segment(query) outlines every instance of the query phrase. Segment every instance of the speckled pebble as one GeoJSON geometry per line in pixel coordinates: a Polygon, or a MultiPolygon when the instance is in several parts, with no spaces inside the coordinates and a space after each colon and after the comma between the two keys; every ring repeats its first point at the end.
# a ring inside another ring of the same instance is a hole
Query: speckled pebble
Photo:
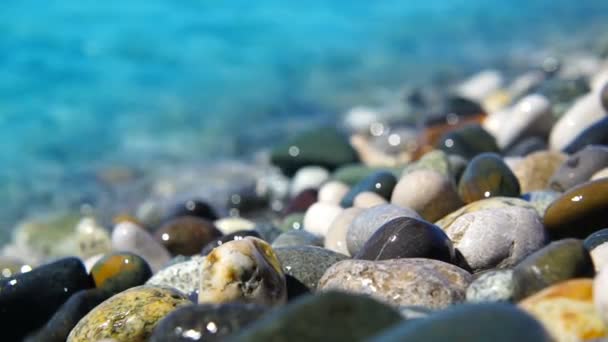
{"type": "Polygon", "coordinates": [[[513,271],[510,269],[506,269],[502,270],[496,270],[485,272],[477,276],[477,277],[469,286],[466,293],[466,300],[469,302],[509,302],[513,300],[513,292],[514,288],[513,279],[513,271]]]}
{"type": "Polygon", "coordinates": [[[146,283],[147,285],[154,286],[159,286],[172,287],[186,294],[189,294],[198,290],[200,279],[200,269],[204,258],[199,256],[194,256],[189,260],[170,266],[159,271],[150,278],[146,283]]]}
{"type": "Polygon", "coordinates": [[[285,274],[292,276],[313,291],[317,288],[318,282],[328,268],[338,262],[349,258],[346,256],[320,247],[308,246],[296,246],[292,247],[275,248],[275,251],[285,274]]]}

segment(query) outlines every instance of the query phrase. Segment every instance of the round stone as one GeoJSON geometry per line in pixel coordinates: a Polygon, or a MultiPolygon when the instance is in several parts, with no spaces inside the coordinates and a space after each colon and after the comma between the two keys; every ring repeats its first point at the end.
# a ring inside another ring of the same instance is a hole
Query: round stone
{"type": "Polygon", "coordinates": [[[399,180],[393,192],[391,199],[391,203],[400,206],[410,208],[418,213],[426,220],[433,222],[456,210],[462,206],[462,202],[451,180],[447,177],[435,171],[429,170],[417,170],[406,174],[399,180]]]}
{"type": "Polygon", "coordinates": [[[502,270],[494,270],[482,273],[468,286],[466,294],[466,300],[469,302],[509,302],[513,300],[514,283],[513,280],[513,270],[509,269],[504,269],[502,270]]]}
{"type": "Polygon", "coordinates": [[[463,215],[454,221],[445,231],[452,240],[456,249],[461,253],[469,267],[476,272],[496,268],[507,268],[513,266],[530,254],[544,246],[546,239],[545,230],[536,212],[530,209],[515,207],[502,208],[477,211],[463,215]]]}
{"type": "Polygon", "coordinates": [[[233,233],[237,231],[246,230],[254,230],[257,225],[253,222],[244,218],[238,217],[227,217],[215,221],[214,223],[217,229],[218,229],[224,234],[229,234],[233,233]]]}
{"type": "Polygon", "coordinates": [[[191,199],[184,202],[179,203],[173,207],[165,218],[164,221],[173,219],[178,217],[185,216],[192,216],[200,218],[207,220],[214,221],[218,219],[219,217],[214,209],[208,203],[203,200],[197,199],[191,199]]]}
{"type": "Polygon", "coordinates": [[[112,244],[113,250],[117,251],[130,252],[140,256],[146,260],[154,273],[170,260],[171,256],[165,247],[152,237],[149,233],[139,226],[130,222],[124,222],[116,225],[112,233],[112,244]]]}
{"type": "Polygon", "coordinates": [[[156,231],[155,236],[172,255],[182,255],[189,256],[198,254],[205,245],[222,235],[222,234],[214,225],[211,221],[192,216],[183,216],[174,219],[164,224],[156,231]]]}
{"type": "Polygon", "coordinates": [[[347,242],[347,245],[350,255],[356,255],[366,242],[382,225],[391,220],[398,217],[410,217],[420,219],[422,218],[415,212],[409,208],[405,208],[390,204],[383,204],[364,210],[353,220],[348,229],[346,238],[347,242]]]}
{"type": "Polygon", "coordinates": [[[327,203],[317,202],[308,209],[304,217],[304,229],[309,232],[319,236],[325,236],[332,222],[344,209],[339,206],[327,203]]]}
{"type": "Polygon", "coordinates": [[[552,176],[549,184],[552,189],[562,192],[566,191],[577,185],[581,184],[587,181],[592,177],[594,173],[608,166],[608,146],[590,145],[570,156],[556,171],[552,176]]]}
{"type": "Polygon", "coordinates": [[[291,230],[283,233],[273,241],[272,246],[274,248],[284,247],[307,246],[321,246],[324,240],[318,236],[308,232],[304,230],[291,230]]]}
{"type": "Polygon", "coordinates": [[[372,192],[379,195],[386,200],[390,199],[393,190],[397,182],[396,177],[391,172],[385,171],[378,171],[363,179],[363,180],[353,186],[350,190],[342,199],[340,205],[344,208],[352,207],[356,196],[363,192],[372,192]]]}
{"type": "Polygon", "coordinates": [[[206,244],[201,251],[200,254],[204,256],[208,254],[215,248],[227,242],[235,240],[241,240],[248,236],[259,238],[261,238],[260,234],[254,230],[244,230],[240,231],[237,231],[233,233],[222,236],[206,244]]]}
{"type": "Polygon", "coordinates": [[[535,208],[528,202],[518,198],[502,197],[495,197],[473,202],[455,211],[436,222],[436,225],[445,230],[457,219],[465,214],[481,210],[503,208],[512,206],[533,209],[535,208]]]}
{"type": "Polygon", "coordinates": [[[320,247],[310,246],[296,246],[290,247],[275,248],[275,252],[283,268],[284,273],[295,278],[311,290],[316,290],[318,282],[328,268],[338,262],[349,258],[346,256],[320,247]]]}
{"type": "Polygon", "coordinates": [[[544,218],[544,224],[550,236],[554,239],[558,239],[567,237],[584,238],[588,235],[598,230],[608,226],[608,215],[605,214],[608,210],[608,179],[602,179],[585,183],[575,187],[566,192],[552,203],[546,210],[544,218]]]}
{"type": "Polygon", "coordinates": [[[373,192],[366,191],[358,194],[354,199],[353,203],[353,207],[358,208],[365,209],[373,207],[379,205],[389,203],[386,199],[379,195],[373,192]]]}
{"type": "Polygon", "coordinates": [[[356,259],[371,260],[381,260],[407,258],[421,258],[434,259],[452,263],[455,261],[455,252],[452,243],[446,234],[438,227],[425,221],[407,217],[400,217],[392,220],[381,226],[368,240],[359,252],[355,257],[356,259]]]}
{"type": "Polygon", "coordinates": [[[497,154],[488,153],[484,153],[477,156],[469,163],[462,176],[459,183],[458,190],[461,197],[465,203],[470,203],[478,200],[496,196],[516,197],[520,195],[520,188],[519,183],[516,177],[509,168],[497,154]]]}
{"type": "Polygon", "coordinates": [[[152,276],[152,272],[147,262],[139,256],[131,253],[123,252],[116,252],[105,256],[95,263],[90,273],[94,280],[96,288],[104,289],[111,293],[118,293],[136,286],[142,285],[152,276]]]}
{"type": "Polygon", "coordinates": [[[332,223],[326,235],[324,243],[325,248],[345,255],[350,256],[347,245],[347,234],[349,226],[354,220],[354,219],[364,210],[356,207],[352,207],[344,210],[332,223]]]}
{"type": "Polygon", "coordinates": [[[448,132],[440,138],[437,148],[441,149],[446,153],[459,155],[467,159],[472,159],[478,154],[486,152],[497,153],[500,151],[496,143],[495,138],[479,125],[477,124],[468,124],[458,129],[448,132]]]}
{"type": "Polygon", "coordinates": [[[566,156],[560,152],[548,151],[540,151],[529,154],[512,169],[519,182],[522,194],[532,191],[548,189],[550,179],[563,162],[566,160],[566,156]]]}
{"type": "Polygon", "coordinates": [[[605,116],[604,110],[601,107],[601,103],[597,95],[591,92],[581,96],[555,124],[552,129],[549,137],[549,141],[551,150],[562,150],[578,136],[584,130],[605,116]]]}
{"type": "Polygon", "coordinates": [[[306,189],[297,194],[292,198],[284,209],[283,208],[282,214],[285,216],[296,213],[304,213],[312,205],[317,202],[318,193],[316,189],[306,189]]]}
{"type": "Polygon", "coordinates": [[[472,279],[471,275],[459,267],[436,260],[428,259],[411,258],[409,259],[395,259],[379,261],[355,260],[346,260],[336,263],[327,270],[319,282],[318,289],[323,291],[332,290],[344,291],[369,295],[390,305],[397,306],[406,306],[415,305],[435,309],[444,308],[464,300],[465,296],[465,291],[472,279]]]}
{"type": "Polygon", "coordinates": [[[350,188],[342,182],[336,181],[330,181],[321,187],[318,194],[318,198],[319,202],[324,202],[339,205],[342,199],[348,192],[350,188]]]}
{"type": "Polygon", "coordinates": [[[318,190],[322,184],[329,179],[329,172],[325,168],[317,166],[306,166],[298,170],[294,176],[292,181],[290,190],[291,196],[295,196],[308,189],[318,190]]]}
{"type": "Polygon", "coordinates": [[[144,341],[148,339],[157,323],[168,314],[180,307],[191,304],[183,295],[176,291],[168,288],[161,288],[146,286],[139,286],[113,296],[96,307],[83,318],[78,323],[70,333],[66,342],[95,341],[106,338],[111,338],[121,341],[144,341]]]}

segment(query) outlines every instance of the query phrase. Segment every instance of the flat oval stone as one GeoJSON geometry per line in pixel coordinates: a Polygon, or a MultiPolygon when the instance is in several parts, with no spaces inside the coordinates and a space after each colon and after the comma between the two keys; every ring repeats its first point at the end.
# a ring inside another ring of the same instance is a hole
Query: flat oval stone
{"type": "Polygon", "coordinates": [[[188,295],[198,291],[200,284],[200,272],[204,258],[199,256],[195,256],[188,260],[177,263],[160,270],[151,277],[146,283],[146,285],[161,287],[170,287],[178,290],[188,295]]]}
{"type": "Polygon", "coordinates": [[[3,326],[2,339],[9,341],[15,341],[22,340],[26,334],[33,332],[47,322],[58,309],[75,293],[81,290],[85,290],[93,287],[93,281],[87,273],[83,264],[79,259],[70,257],[37,267],[31,271],[0,280],[0,320],[3,326]]]}
{"type": "Polygon", "coordinates": [[[308,208],[312,205],[317,202],[318,195],[318,191],[315,189],[306,189],[296,194],[294,198],[292,198],[282,212],[283,216],[287,216],[294,213],[305,213],[308,208]]]}
{"type": "Polygon", "coordinates": [[[371,260],[382,260],[408,258],[423,258],[440,260],[445,262],[452,263],[455,261],[455,252],[452,243],[446,234],[438,227],[425,221],[407,217],[400,217],[392,220],[381,226],[368,240],[359,252],[355,257],[356,259],[371,260]]]}
{"type": "Polygon", "coordinates": [[[211,221],[193,216],[182,216],[169,221],[161,226],[155,233],[155,238],[173,255],[182,255],[189,256],[198,254],[205,245],[223,235],[214,225],[211,221]]]}
{"type": "Polygon", "coordinates": [[[323,183],[328,180],[330,176],[329,172],[325,168],[317,166],[307,166],[299,169],[295,174],[292,180],[290,188],[290,192],[291,196],[295,196],[301,193],[306,190],[318,190],[323,183]]]}
{"type": "Polygon", "coordinates": [[[466,214],[455,220],[445,231],[452,240],[455,248],[461,253],[469,267],[475,272],[495,268],[507,268],[513,266],[530,254],[543,247],[547,239],[544,228],[536,212],[530,209],[515,207],[508,207],[504,208],[492,209],[478,211],[466,214]]]}
{"type": "Polygon", "coordinates": [[[217,213],[213,207],[203,200],[199,199],[191,199],[184,202],[179,203],[172,208],[167,215],[163,220],[164,221],[172,220],[172,219],[183,216],[192,216],[212,221],[216,221],[219,217],[217,213]]]}
{"type": "Polygon", "coordinates": [[[149,340],[151,342],[176,342],[199,341],[223,341],[231,334],[240,331],[264,315],[267,310],[266,307],[254,304],[232,303],[218,305],[210,304],[184,306],[172,312],[160,321],[152,333],[149,340]]]}
{"type": "Polygon", "coordinates": [[[256,303],[264,305],[276,305],[283,304],[286,299],[286,287],[285,278],[279,261],[273,249],[263,240],[251,237],[247,237],[241,240],[234,240],[226,243],[216,248],[209,254],[203,258],[200,274],[200,285],[198,299],[199,303],[222,303],[236,301],[256,303]]]}
{"type": "Polygon", "coordinates": [[[519,306],[528,312],[541,322],[555,339],[555,341],[580,341],[606,337],[608,332],[599,314],[594,307],[593,294],[593,279],[574,279],[554,285],[520,302],[519,306]]]}
{"type": "Polygon", "coordinates": [[[515,206],[524,208],[535,209],[529,202],[517,198],[503,197],[493,197],[468,204],[448,215],[436,222],[436,225],[445,230],[458,218],[465,214],[477,211],[489,209],[494,209],[515,206]]]}
{"type": "Polygon", "coordinates": [[[608,325],[608,292],[604,289],[608,288],[608,269],[602,269],[594,279],[593,288],[593,296],[596,309],[606,325],[608,325]]]}
{"type": "Polygon", "coordinates": [[[295,339],[302,341],[352,341],[363,340],[401,321],[399,312],[390,307],[365,296],[334,292],[328,292],[310,296],[304,296],[290,304],[268,314],[236,335],[231,337],[230,341],[287,341],[295,339]]]}
{"type": "Polygon", "coordinates": [[[478,124],[469,124],[447,133],[440,138],[436,147],[442,150],[447,154],[454,154],[462,156],[467,159],[472,159],[478,154],[486,152],[497,153],[500,151],[497,145],[494,137],[478,124]]]}
{"type": "Polygon", "coordinates": [[[552,203],[546,210],[544,218],[544,224],[551,238],[556,239],[567,237],[584,238],[588,235],[598,230],[608,226],[608,189],[608,179],[601,179],[594,181],[585,183],[575,187],[566,192],[552,203]]]}
{"type": "Polygon", "coordinates": [[[130,222],[124,222],[116,225],[112,233],[112,246],[115,251],[131,252],[140,256],[148,262],[154,273],[170,260],[171,256],[165,247],[156,240],[147,232],[139,226],[130,222]]]}
{"type": "Polygon", "coordinates": [[[233,233],[227,234],[215,239],[208,243],[204,246],[200,253],[202,256],[209,254],[214,248],[219,246],[227,242],[235,240],[240,240],[248,236],[254,237],[261,238],[260,234],[254,230],[243,230],[241,231],[237,231],[233,233]]]}
{"type": "Polygon", "coordinates": [[[339,205],[343,197],[347,194],[350,189],[349,186],[342,182],[338,181],[330,181],[323,185],[320,189],[318,193],[318,198],[319,202],[324,202],[339,205]]]}
{"type": "Polygon", "coordinates": [[[347,245],[347,234],[349,226],[354,220],[364,209],[353,207],[344,210],[331,224],[324,241],[324,248],[349,256],[350,256],[347,245]]]}
{"type": "Polygon", "coordinates": [[[582,241],[574,239],[567,239],[553,242],[529,256],[517,265],[514,269],[514,279],[515,283],[514,296],[517,300],[527,297],[551,285],[567,280],[579,277],[588,277],[593,275],[593,265],[589,253],[584,247],[582,241]]]}
{"type": "Polygon", "coordinates": [[[420,219],[422,218],[415,212],[409,208],[405,208],[390,204],[383,204],[364,210],[353,220],[348,229],[347,234],[347,245],[350,255],[356,255],[366,242],[382,225],[391,220],[398,217],[410,217],[420,219]]]}
{"type": "Polygon", "coordinates": [[[275,248],[275,252],[283,268],[283,272],[287,275],[291,275],[311,290],[316,290],[318,282],[328,268],[338,262],[349,258],[346,256],[320,247],[310,246],[296,246],[292,247],[275,248]]]}
{"type": "Polygon", "coordinates": [[[466,300],[469,302],[511,302],[513,299],[514,286],[513,275],[513,270],[509,269],[504,269],[502,270],[494,270],[482,273],[468,286],[466,294],[466,300]]]}
{"type": "Polygon", "coordinates": [[[274,248],[286,247],[307,246],[321,246],[324,240],[318,236],[308,232],[304,230],[293,230],[291,231],[285,232],[280,235],[273,241],[272,246],[274,248]]]}
{"type": "Polygon", "coordinates": [[[571,142],[563,148],[563,151],[567,153],[574,153],[583,149],[587,146],[592,145],[608,145],[608,117],[604,117],[590,126],[584,130],[571,142]]]}
{"type": "Polygon", "coordinates": [[[227,218],[222,218],[214,222],[215,226],[224,234],[229,234],[233,233],[237,231],[246,230],[254,230],[256,226],[255,223],[247,219],[240,217],[225,217],[227,218]]]}
{"type": "Polygon", "coordinates": [[[510,169],[497,154],[484,153],[473,158],[465,170],[459,182],[458,191],[461,197],[465,203],[470,203],[482,199],[498,196],[516,197],[520,195],[520,187],[517,179],[510,169]]]}
{"type": "Polygon", "coordinates": [[[587,181],[592,177],[594,173],[608,166],[608,146],[590,145],[572,155],[558,168],[551,178],[549,184],[552,189],[562,192],[566,191],[577,185],[581,184],[587,181]]]}
{"type": "Polygon", "coordinates": [[[191,304],[183,295],[173,289],[147,286],[139,286],[117,294],[108,299],[96,307],[80,320],[68,336],[67,342],[94,341],[106,338],[111,338],[120,341],[144,341],[148,339],[156,325],[166,315],[180,307],[191,304]]]}
{"type": "Polygon", "coordinates": [[[388,200],[389,200],[397,181],[396,177],[391,172],[385,171],[378,171],[363,179],[363,180],[353,186],[347,194],[341,199],[340,205],[344,208],[352,207],[356,196],[363,192],[373,192],[388,200]]]}
{"type": "Polygon", "coordinates": [[[339,206],[327,203],[317,202],[310,207],[305,214],[303,223],[304,225],[304,229],[309,232],[322,237],[325,236],[332,222],[344,209],[339,206]]]}
{"type": "Polygon", "coordinates": [[[139,256],[131,253],[123,252],[117,252],[105,256],[95,263],[90,273],[94,281],[97,288],[106,290],[110,293],[118,293],[136,286],[143,285],[152,275],[151,268],[145,260],[139,256]]]}
{"type": "Polygon", "coordinates": [[[496,342],[552,342],[553,340],[540,323],[528,314],[512,305],[495,303],[484,303],[480,304],[468,304],[455,306],[424,319],[398,324],[369,341],[374,342],[411,341],[456,341],[479,342],[491,341],[496,342]]]}
{"type": "Polygon", "coordinates": [[[469,273],[456,266],[436,260],[415,258],[395,259],[379,261],[355,260],[346,260],[336,263],[327,270],[319,282],[318,289],[323,291],[336,290],[369,295],[390,305],[397,306],[421,306],[434,309],[444,308],[455,303],[463,301],[465,297],[465,291],[472,279],[469,273]]]}
{"type": "Polygon", "coordinates": [[[603,110],[598,96],[591,91],[585,95],[580,97],[576,101],[560,119],[556,122],[551,131],[549,138],[550,146],[552,150],[561,150],[576,138],[581,132],[601,119],[606,115],[603,110]]]}
{"type": "Polygon", "coordinates": [[[538,190],[542,190],[548,188],[550,179],[553,175],[566,159],[565,155],[559,152],[549,151],[539,151],[528,155],[513,168],[513,172],[518,179],[522,193],[538,190]]]}
{"type": "Polygon", "coordinates": [[[418,213],[426,220],[433,222],[456,210],[463,205],[462,201],[459,196],[451,180],[447,177],[435,171],[429,170],[417,170],[406,174],[399,180],[393,192],[391,199],[391,203],[400,206],[410,208],[418,213]]]}

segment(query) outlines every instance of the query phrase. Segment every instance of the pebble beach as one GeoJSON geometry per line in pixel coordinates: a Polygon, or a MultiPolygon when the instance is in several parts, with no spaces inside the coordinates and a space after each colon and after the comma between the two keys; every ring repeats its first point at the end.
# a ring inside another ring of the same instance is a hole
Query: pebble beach
{"type": "MultiPolygon", "coordinates": [[[[186,148],[190,131],[174,144],[187,152],[171,155],[171,144],[162,144],[163,153],[136,158],[133,150],[116,149],[112,158],[101,152],[98,162],[64,172],[56,161],[29,183],[29,195],[14,178],[0,178],[0,196],[8,203],[0,212],[0,316],[2,341],[116,341],[407,341],[506,341],[533,342],[608,341],[608,40],[603,26],[593,26],[585,36],[556,43],[546,38],[541,46],[520,51],[512,46],[500,57],[477,58],[456,73],[438,69],[420,73],[414,83],[402,78],[365,98],[353,91],[312,106],[294,106],[304,113],[288,120],[242,117],[251,132],[233,137],[231,146],[206,157],[194,157],[202,148],[186,148]]],[[[65,165],[82,163],[83,159],[65,159],[65,165]]]]}

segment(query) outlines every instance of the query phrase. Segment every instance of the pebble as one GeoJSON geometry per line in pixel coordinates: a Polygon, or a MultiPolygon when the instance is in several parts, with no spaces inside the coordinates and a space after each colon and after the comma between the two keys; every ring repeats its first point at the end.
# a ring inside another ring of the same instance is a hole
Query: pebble
{"type": "Polygon", "coordinates": [[[597,180],[599,179],[608,178],[608,167],[606,167],[595,173],[593,175],[590,180],[597,180]]]}
{"type": "Polygon", "coordinates": [[[512,305],[497,303],[472,304],[458,305],[433,315],[425,319],[416,320],[411,322],[407,321],[395,326],[370,340],[370,342],[416,341],[437,341],[482,342],[488,341],[497,342],[553,342],[553,340],[539,322],[523,311],[512,305]]]}
{"type": "Polygon", "coordinates": [[[165,221],[184,216],[192,216],[211,221],[218,220],[219,216],[214,208],[209,204],[205,201],[201,199],[191,199],[177,204],[171,209],[170,209],[167,215],[162,221],[165,221]]]}
{"type": "Polygon", "coordinates": [[[234,342],[247,341],[356,341],[363,340],[401,321],[401,317],[398,311],[371,298],[364,296],[335,292],[328,292],[312,296],[304,296],[290,304],[266,315],[229,340],[234,342]]]}
{"type": "Polygon", "coordinates": [[[563,192],[568,190],[575,186],[583,183],[587,181],[597,172],[608,166],[608,146],[590,145],[572,155],[565,161],[561,165],[552,176],[550,180],[550,187],[557,191],[563,192]]]}
{"type": "Polygon", "coordinates": [[[597,275],[594,280],[593,287],[593,293],[594,303],[597,311],[606,326],[608,326],[608,293],[606,290],[608,287],[608,269],[602,269],[597,275]]]}
{"type": "Polygon", "coordinates": [[[528,202],[518,198],[504,197],[494,197],[492,198],[484,199],[469,204],[447,215],[435,223],[441,228],[445,230],[458,218],[465,214],[482,210],[503,208],[512,206],[533,209],[535,208],[528,202]]]}
{"type": "Polygon", "coordinates": [[[546,150],[549,149],[545,139],[536,136],[532,136],[515,142],[512,146],[508,148],[503,152],[506,157],[524,157],[534,152],[546,150]]]}
{"type": "Polygon", "coordinates": [[[348,251],[347,238],[348,228],[354,220],[363,210],[363,209],[356,207],[344,209],[341,214],[334,219],[329,228],[324,241],[324,247],[328,249],[344,255],[350,256],[350,252],[348,251]]]}
{"type": "Polygon", "coordinates": [[[481,273],[476,278],[467,288],[466,297],[467,302],[472,302],[476,303],[485,302],[511,302],[513,299],[514,291],[513,270],[509,269],[503,269],[501,270],[493,270],[481,273]]]}
{"type": "Polygon", "coordinates": [[[529,296],[545,288],[563,281],[575,278],[592,276],[594,272],[591,258],[588,251],[584,247],[582,241],[575,239],[567,239],[553,242],[529,256],[517,265],[514,269],[514,297],[518,300],[529,296]]]}
{"type": "Polygon", "coordinates": [[[539,151],[530,154],[514,166],[513,171],[518,180],[520,185],[520,189],[522,193],[547,189],[551,178],[566,159],[566,157],[563,153],[551,151],[539,151]]]}
{"type": "Polygon", "coordinates": [[[29,333],[33,332],[47,322],[60,307],[75,293],[81,290],[85,290],[93,287],[93,281],[87,273],[84,266],[80,260],[73,257],[69,257],[34,268],[32,271],[0,280],[0,321],[3,327],[2,339],[8,341],[20,341],[29,333]]]}
{"type": "Polygon", "coordinates": [[[160,270],[151,277],[146,283],[146,285],[161,287],[171,287],[187,295],[199,291],[200,281],[200,272],[204,258],[200,256],[194,256],[189,260],[183,261],[172,265],[160,270]]]}
{"type": "Polygon", "coordinates": [[[568,237],[583,238],[596,231],[603,228],[608,227],[608,196],[608,179],[601,179],[595,181],[584,183],[569,190],[563,194],[550,205],[545,212],[544,221],[545,226],[552,239],[556,239],[568,237]]]}
{"type": "Polygon", "coordinates": [[[608,265],[608,228],[597,231],[589,236],[583,241],[584,246],[591,256],[596,272],[598,272],[602,269],[608,265]]]}
{"type": "Polygon", "coordinates": [[[144,258],[155,273],[157,271],[172,258],[166,248],[155,239],[149,233],[139,226],[130,222],[124,222],[116,225],[112,233],[112,247],[114,251],[129,252],[139,255],[144,258]]]}
{"type": "Polygon", "coordinates": [[[286,301],[286,287],[285,278],[279,261],[271,246],[261,239],[247,237],[241,240],[230,241],[216,248],[209,254],[203,258],[200,270],[200,286],[198,300],[199,304],[212,303],[224,303],[234,301],[250,302],[265,305],[280,305],[286,301]]]}
{"type": "Polygon", "coordinates": [[[291,247],[282,247],[274,249],[276,254],[285,274],[294,277],[312,291],[316,290],[319,281],[327,269],[334,264],[343,260],[348,259],[348,256],[337,253],[320,247],[312,246],[293,246],[291,247]]]}
{"type": "Polygon", "coordinates": [[[224,235],[206,244],[200,252],[200,254],[204,256],[208,254],[215,248],[227,242],[234,240],[241,240],[248,236],[259,238],[261,238],[261,236],[257,231],[253,230],[243,230],[241,231],[237,231],[230,234],[224,235]]]}
{"type": "Polygon", "coordinates": [[[477,73],[459,84],[456,90],[457,94],[471,100],[481,102],[491,94],[501,88],[504,82],[504,77],[498,70],[485,70],[477,73]]]}
{"type": "Polygon", "coordinates": [[[111,249],[111,239],[107,230],[103,227],[92,217],[84,217],[76,226],[76,241],[79,251],[77,255],[83,259],[99,254],[108,253],[111,249]]]}
{"type": "Polygon", "coordinates": [[[455,262],[455,252],[452,243],[446,234],[438,227],[428,222],[408,217],[400,217],[392,220],[381,226],[367,241],[355,257],[356,259],[371,260],[373,261],[382,260],[408,258],[423,258],[439,260],[450,263],[455,262]]]}
{"type": "Polygon", "coordinates": [[[406,174],[399,180],[393,192],[391,199],[391,203],[403,207],[410,208],[420,214],[420,216],[426,220],[434,222],[461,207],[463,204],[451,180],[447,177],[435,171],[429,170],[417,170],[406,174]]]}
{"type": "Polygon", "coordinates": [[[362,192],[357,195],[354,199],[353,203],[353,207],[363,209],[371,208],[372,207],[383,204],[387,204],[389,202],[385,198],[379,195],[374,192],[370,192],[366,191],[367,192],[362,192]]]}
{"type": "Polygon", "coordinates": [[[574,279],[554,285],[520,302],[519,306],[528,312],[541,322],[557,342],[590,340],[607,336],[607,330],[599,314],[594,305],[593,290],[593,279],[574,279]]]}
{"type": "Polygon", "coordinates": [[[459,155],[467,159],[472,159],[477,155],[485,152],[494,153],[498,153],[500,150],[496,143],[495,138],[478,124],[469,124],[457,129],[449,132],[442,136],[435,148],[442,149],[445,153],[459,155]]]}
{"type": "Polygon", "coordinates": [[[453,177],[452,176],[452,163],[449,159],[458,155],[447,155],[444,151],[440,150],[431,150],[423,155],[419,160],[413,163],[408,164],[401,173],[400,180],[408,174],[408,173],[421,170],[425,170],[434,171],[439,173],[449,178],[453,177]]]}
{"type": "Polygon", "coordinates": [[[363,210],[352,222],[348,228],[346,238],[348,251],[350,255],[356,255],[366,242],[382,225],[391,220],[398,217],[410,217],[420,219],[422,218],[415,212],[409,208],[405,208],[390,204],[384,204],[363,210]]]}
{"type": "Polygon", "coordinates": [[[218,305],[212,304],[194,305],[190,305],[182,307],[172,312],[160,321],[152,332],[149,342],[176,342],[199,341],[223,341],[230,335],[243,329],[266,313],[267,309],[263,306],[254,304],[232,303],[218,305]]]}
{"type": "Polygon", "coordinates": [[[95,263],[90,272],[96,287],[105,290],[110,293],[118,293],[136,286],[143,285],[152,275],[151,268],[145,260],[139,256],[128,252],[116,252],[105,256],[95,263]]]}
{"type": "Polygon", "coordinates": [[[307,231],[303,230],[292,230],[283,233],[272,242],[272,248],[286,247],[307,246],[320,246],[324,243],[322,238],[307,231]]]}
{"type": "Polygon", "coordinates": [[[244,218],[238,217],[227,217],[215,221],[214,223],[217,229],[219,229],[223,234],[227,235],[238,231],[247,230],[254,230],[256,226],[254,222],[251,221],[244,218]]]}
{"type": "Polygon", "coordinates": [[[156,325],[166,315],[182,306],[192,304],[183,295],[173,289],[147,286],[139,286],[120,293],[108,299],[96,307],[80,320],[70,333],[66,342],[95,341],[105,338],[111,338],[120,341],[144,341],[148,339],[156,325]]]}
{"type": "Polygon", "coordinates": [[[579,151],[583,149],[589,145],[608,145],[608,117],[604,117],[587,128],[577,135],[573,141],[563,148],[563,151],[567,153],[574,153],[579,151]]]}
{"type": "Polygon", "coordinates": [[[344,208],[348,208],[353,206],[354,199],[361,193],[366,192],[372,192],[377,194],[388,201],[397,182],[396,177],[391,172],[385,171],[378,171],[368,176],[358,183],[354,185],[342,199],[340,205],[344,208]]]}
{"type": "Polygon", "coordinates": [[[544,228],[535,210],[517,207],[501,208],[477,211],[463,215],[454,221],[445,231],[453,242],[456,249],[461,253],[469,267],[476,272],[496,268],[507,268],[513,266],[530,254],[543,247],[547,239],[544,228]]]}
{"type": "Polygon", "coordinates": [[[330,176],[329,172],[325,168],[318,166],[307,166],[299,169],[295,174],[292,180],[290,188],[290,193],[292,197],[293,197],[308,189],[313,189],[318,190],[324,182],[328,180],[330,176]]]}
{"type": "Polygon", "coordinates": [[[533,191],[522,195],[521,198],[529,202],[534,208],[537,212],[540,217],[544,217],[546,210],[555,200],[561,196],[562,193],[551,190],[543,190],[539,191],[533,191]]]}
{"type": "Polygon", "coordinates": [[[211,221],[193,216],[183,216],[172,219],[161,226],[155,233],[155,237],[173,256],[178,255],[190,256],[198,254],[205,245],[223,235],[214,225],[211,221]]]}
{"type": "Polygon", "coordinates": [[[297,194],[291,199],[281,213],[285,216],[295,213],[305,213],[311,205],[317,202],[318,198],[318,193],[316,189],[306,189],[297,194]]]}
{"type": "Polygon", "coordinates": [[[461,268],[438,260],[415,258],[395,259],[379,261],[355,260],[346,260],[336,263],[327,270],[319,282],[318,290],[336,290],[369,295],[390,305],[397,306],[408,306],[413,305],[436,309],[444,308],[464,300],[466,289],[472,280],[472,276],[461,268]]]}
{"type": "Polygon", "coordinates": [[[343,197],[347,194],[350,189],[349,186],[342,182],[338,181],[329,181],[321,187],[318,193],[318,201],[321,202],[339,205],[343,197]]]}
{"type": "Polygon", "coordinates": [[[556,122],[551,131],[549,138],[549,144],[551,149],[557,151],[562,150],[578,136],[583,131],[604,117],[605,113],[601,106],[599,97],[593,93],[588,93],[578,99],[566,113],[556,122]]]}
{"type": "Polygon", "coordinates": [[[520,195],[520,186],[517,178],[510,169],[497,154],[488,153],[484,153],[475,157],[468,165],[460,179],[458,189],[460,196],[465,203],[469,203],[491,197],[499,196],[516,197],[520,195]]]}
{"type": "Polygon", "coordinates": [[[303,229],[318,236],[324,237],[326,234],[332,222],[344,209],[337,205],[327,203],[317,202],[308,209],[304,217],[303,225],[304,225],[303,229]]]}

